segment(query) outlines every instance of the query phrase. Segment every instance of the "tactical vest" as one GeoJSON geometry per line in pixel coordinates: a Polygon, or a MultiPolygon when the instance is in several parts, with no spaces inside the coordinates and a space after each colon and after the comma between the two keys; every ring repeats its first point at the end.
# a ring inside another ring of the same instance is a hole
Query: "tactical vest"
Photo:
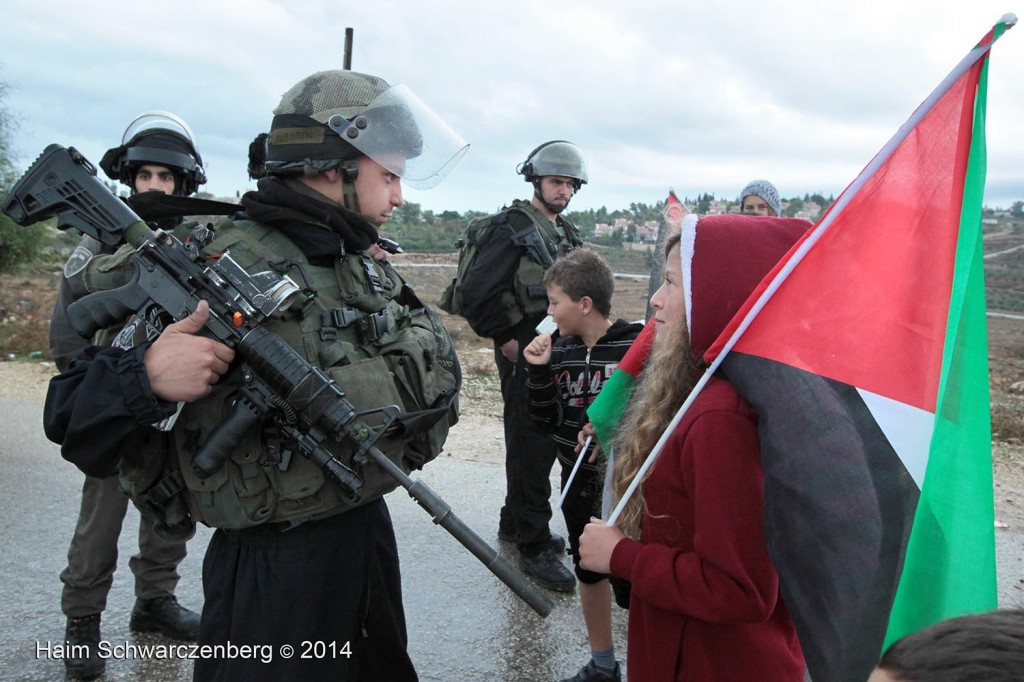
{"type": "MultiPolygon", "coordinates": [[[[420,468],[439,454],[450,428],[458,419],[457,393],[462,379],[451,339],[436,315],[423,304],[390,264],[378,262],[365,253],[346,253],[329,267],[311,265],[299,248],[275,229],[253,221],[222,221],[215,227],[216,237],[203,251],[215,255],[227,250],[249,272],[273,270],[287,274],[310,294],[304,304],[268,320],[264,327],[280,336],[312,365],[326,370],[370,427],[382,427],[382,408],[395,405],[405,421],[400,429],[391,428],[375,445],[406,472],[420,468]]],[[[245,435],[223,466],[210,477],[200,480],[191,469],[191,458],[231,410],[242,376],[235,367],[201,400],[184,405],[167,440],[174,456],[126,458],[120,472],[121,484],[140,508],[158,518],[158,526],[171,534],[186,535],[190,520],[221,528],[238,529],[266,523],[295,524],[340,513],[373,500],[393,490],[399,483],[370,461],[356,461],[350,439],[328,444],[329,452],[363,478],[363,486],[354,498],[342,492],[282,434],[271,419],[245,435]]]]}
{"type": "MultiPolygon", "coordinates": [[[[513,325],[518,324],[521,320],[542,317],[546,314],[548,303],[546,288],[543,281],[545,273],[550,264],[543,262],[529,249],[522,249],[514,278],[513,294],[516,300],[509,301],[506,294],[503,301],[510,313],[510,320],[513,325]]],[[[560,217],[556,218],[557,226],[550,221],[529,201],[516,200],[511,207],[528,216],[540,235],[552,261],[583,245],[577,228],[568,221],[560,217]],[[558,228],[564,229],[564,235],[558,228]]]]}

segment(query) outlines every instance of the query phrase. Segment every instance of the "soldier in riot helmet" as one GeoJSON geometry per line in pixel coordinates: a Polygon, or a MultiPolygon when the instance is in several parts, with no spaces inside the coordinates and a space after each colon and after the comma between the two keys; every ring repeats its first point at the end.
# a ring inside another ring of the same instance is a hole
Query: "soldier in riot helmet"
{"type": "MultiPolygon", "coordinates": [[[[51,382],[44,418],[48,438],[63,444],[62,453],[88,472],[102,473],[118,465],[123,487],[142,481],[145,467],[130,455],[140,439],[156,439],[152,425],[185,403],[165,440],[168,466],[181,472],[189,517],[216,528],[204,558],[204,606],[199,638],[200,645],[264,645],[276,652],[271,660],[220,657],[195,661],[195,680],[246,679],[415,680],[416,674],[408,653],[396,541],[387,507],[370,469],[362,468],[364,495],[357,500],[327,480],[319,466],[299,454],[300,446],[272,419],[239,435],[240,442],[211,477],[199,479],[188,462],[230,411],[236,409],[246,377],[231,348],[198,334],[210,313],[205,302],[191,315],[167,327],[155,341],[130,349],[91,349],[51,382]],[[303,641],[328,643],[330,655],[309,659],[299,655],[303,641]],[[68,452],[68,442],[93,443],[92,451],[68,452]],[[294,658],[276,655],[287,646],[294,647],[294,658]],[[136,391],[119,389],[127,379],[136,391]]],[[[259,136],[250,147],[250,174],[259,178],[257,189],[242,196],[243,213],[213,226],[214,240],[201,248],[212,257],[227,252],[251,273],[275,271],[295,280],[302,290],[301,302],[276,313],[264,325],[336,382],[359,412],[401,403],[395,361],[410,328],[421,331],[415,340],[414,392],[430,391],[441,420],[382,434],[376,445],[387,454],[422,463],[437,454],[456,415],[457,367],[448,334],[389,263],[377,230],[402,203],[402,185],[428,189],[442,179],[469,146],[405,86],[393,86],[372,75],[337,70],[314,73],[286,91],[274,113],[269,134],[259,136]]],[[[348,439],[323,445],[340,461],[352,462],[355,446],[348,439]]]]}
{"type": "MultiPolygon", "coordinates": [[[[120,489],[116,477],[85,476],[80,512],[68,552],[68,564],[59,576],[63,584],[61,607],[67,619],[65,638],[78,654],[64,659],[67,670],[84,678],[101,674],[106,665],[96,649],[100,637],[100,622],[117,563],[118,540],[127,510],[128,499],[120,489]]],[[[109,177],[127,186],[132,195],[150,191],[187,196],[207,181],[191,127],[174,113],[151,110],[136,117],[126,128],[120,145],[107,151],[99,165],[109,177]]],[[[139,530],[139,552],[128,562],[135,579],[136,602],[128,625],[134,631],[155,631],[176,639],[194,641],[199,631],[199,614],[179,605],[174,594],[179,578],[176,568],[186,555],[185,539],[168,539],[158,534],[151,519],[141,518],[139,530]]],[[[73,282],[91,257],[113,251],[87,235],[81,241],[66,264],[50,326],[51,354],[62,371],[75,356],[91,344],[79,336],[72,327],[65,308],[83,293],[75,290],[73,282]]]]}
{"type": "Polygon", "coordinates": [[[463,314],[477,334],[492,339],[504,405],[507,493],[500,515],[498,537],[518,545],[520,567],[546,588],[557,591],[573,591],[575,578],[558,556],[565,547],[564,539],[550,532],[550,472],[555,460],[555,447],[549,435],[540,430],[528,413],[527,368],[522,352],[536,335],[536,325],[545,317],[548,302],[542,276],[552,260],[583,244],[574,225],[561,216],[575,193],[588,181],[586,165],[579,147],[565,140],[548,141],[534,149],[516,171],[534,187],[531,201],[515,201],[495,217],[497,225],[482,236],[476,261],[466,275],[466,281],[474,283],[463,292],[463,314]],[[535,240],[539,236],[546,254],[524,246],[513,235],[527,233],[535,240]]]}
{"type": "Polygon", "coordinates": [[[195,145],[193,134],[187,123],[173,113],[162,111],[152,111],[141,114],[129,125],[124,134],[121,146],[109,149],[98,164],[110,178],[115,179],[130,188],[132,194],[157,189],[165,193],[186,196],[193,195],[206,180],[202,159],[195,145]]]}

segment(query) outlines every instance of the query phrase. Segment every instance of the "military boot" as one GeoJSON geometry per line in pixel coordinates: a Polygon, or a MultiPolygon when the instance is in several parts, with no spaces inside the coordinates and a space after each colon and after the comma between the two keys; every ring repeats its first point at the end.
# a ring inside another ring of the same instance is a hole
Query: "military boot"
{"type": "Polygon", "coordinates": [[[132,631],[141,632],[157,632],[173,639],[187,641],[194,641],[198,638],[200,615],[180,605],[174,595],[147,600],[138,599],[133,609],[129,625],[132,631]]]}
{"type": "MultiPolygon", "coordinates": [[[[499,524],[498,537],[499,540],[519,545],[519,534],[513,529],[499,524]]],[[[566,551],[566,544],[565,540],[561,535],[551,532],[549,538],[549,545],[556,554],[560,554],[566,551]]]]}
{"type": "Polygon", "coordinates": [[[519,567],[524,571],[535,578],[542,586],[553,591],[566,592],[574,591],[576,582],[575,577],[558,558],[550,546],[545,546],[543,550],[537,554],[532,556],[528,555],[522,551],[519,552],[519,567]]]}
{"type": "Polygon", "coordinates": [[[68,654],[64,660],[66,670],[69,675],[79,679],[92,679],[102,674],[105,669],[105,660],[99,657],[98,645],[100,640],[100,626],[101,614],[97,613],[81,617],[68,617],[66,625],[65,638],[68,648],[68,654]]]}

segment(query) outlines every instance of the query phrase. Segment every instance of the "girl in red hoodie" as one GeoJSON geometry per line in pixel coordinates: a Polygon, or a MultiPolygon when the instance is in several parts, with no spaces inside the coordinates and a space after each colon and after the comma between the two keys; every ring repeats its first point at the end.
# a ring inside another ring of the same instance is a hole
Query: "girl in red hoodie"
{"type": "MultiPolygon", "coordinates": [[[[629,681],[803,681],[805,665],[792,620],[782,600],[777,575],[768,554],[763,526],[762,475],[756,413],[724,378],[716,376],[709,381],[671,435],[665,447],[613,527],[597,520],[587,525],[580,542],[581,565],[588,570],[609,573],[632,583],[628,636],[627,667],[629,681]]],[[[700,358],[762,278],[810,225],[802,220],[728,215],[686,219],[681,231],[667,242],[664,281],[651,300],[656,326],[654,345],[649,362],[617,432],[612,483],[614,493],[620,497],[701,375],[700,358]]]]}

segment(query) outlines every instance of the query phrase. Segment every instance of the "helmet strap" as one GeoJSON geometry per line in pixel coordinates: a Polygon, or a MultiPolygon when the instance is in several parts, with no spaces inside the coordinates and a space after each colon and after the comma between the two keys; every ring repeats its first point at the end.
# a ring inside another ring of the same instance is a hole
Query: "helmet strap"
{"type": "Polygon", "coordinates": [[[345,208],[357,213],[359,212],[359,203],[354,182],[358,175],[358,164],[356,159],[347,159],[342,162],[338,168],[341,177],[344,203],[345,208]]]}

